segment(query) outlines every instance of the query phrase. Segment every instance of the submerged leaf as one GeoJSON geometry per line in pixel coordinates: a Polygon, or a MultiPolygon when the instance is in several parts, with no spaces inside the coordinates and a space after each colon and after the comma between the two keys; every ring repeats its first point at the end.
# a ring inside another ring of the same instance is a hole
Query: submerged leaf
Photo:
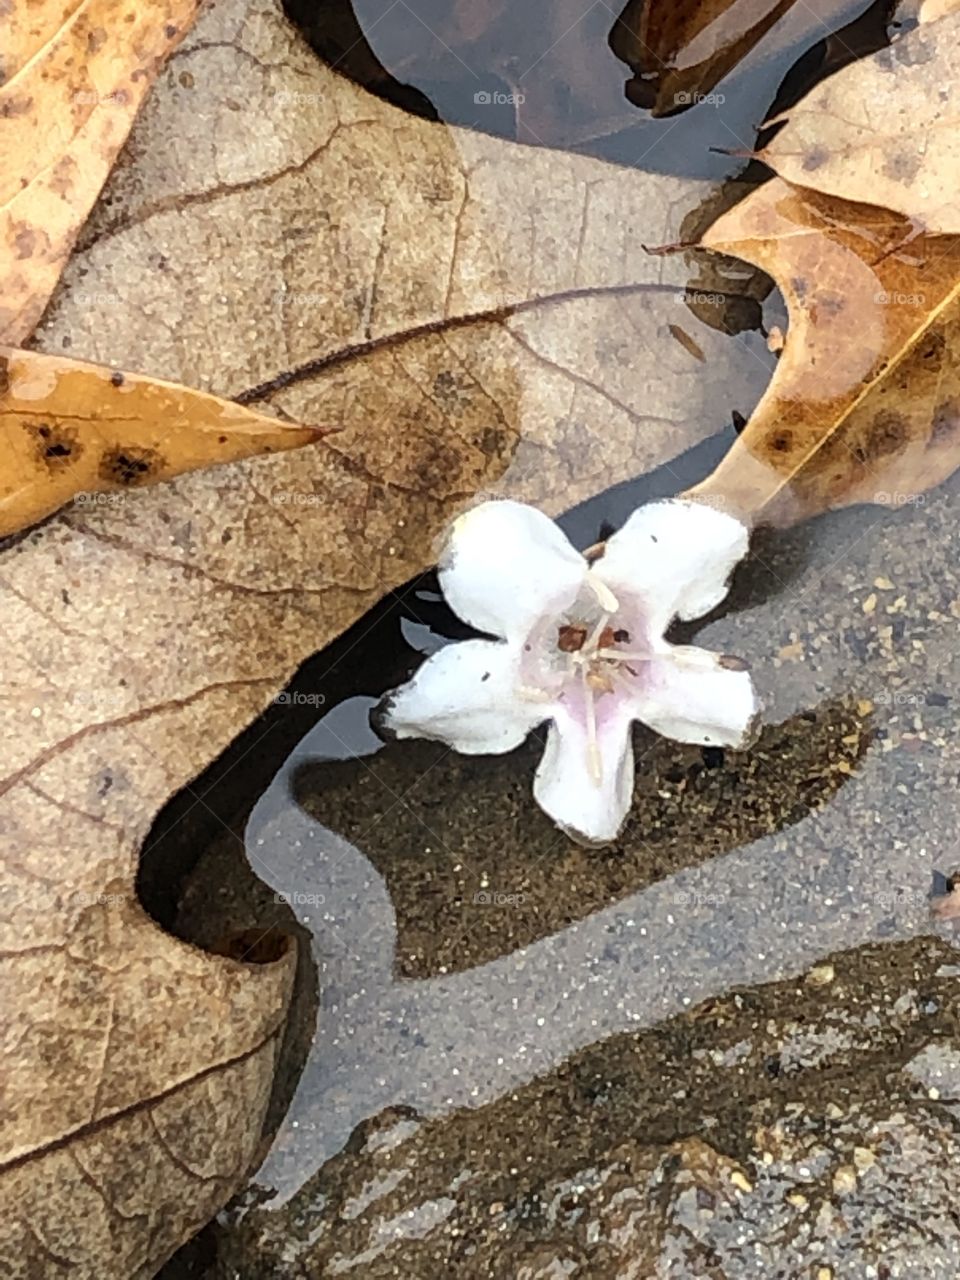
{"type": "Polygon", "coordinates": [[[194,20],[199,0],[139,0],[119,5],[116,0],[10,0],[0,5],[0,343],[23,342],[39,320],[81,228],[125,140],[133,120],[165,57],[179,42],[194,20]]]}
{"type": "Polygon", "coordinates": [[[0,347],[0,537],[30,526],[74,498],[89,502],[94,494],[126,490],[167,480],[178,474],[255,455],[300,447],[321,438],[323,431],[284,423],[216,397],[167,382],[31,351],[0,347]]]}
{"type": "Polygon", "coordinates": [[[748,260],[768,271],[781,287],[789,307],[790,326],[775,376],[749,423],[714,473],[693,491],[693,495],[727,504],[739,515],[762,522],[789,522],[834,507],[863,502],[897,505],[911,501],[949,476],[960,463],[960,237],[919,236],[904,248],[905,222],[894,214],[803,191],[775,178],[717,221],[704,238],[703,246],[748,260]]]}
{"type": "Polygon", "coordinates": [[[768,37],[763,56],[769,57],[773,39],[780,47],[800,42],[808,31],[817,40],[867,7],[865,0],[723,0],[628,0],[611,34],[611,45],[620,58],[634,68],[638,78],[631,88],[631,97],[662,117],[695,106],[756,47],[768,37]]]}
{"type": "Polygon", "coordinates": [[[909,218],[916,227],[932,232],[960,234],[960,12],[955,11],[937,21],[927,22],[897,38],[889,48],[854,62],[825,81],[787,113],[785,125],[760,156],[786,180],[846,199],[882,206],[909,218]]]}

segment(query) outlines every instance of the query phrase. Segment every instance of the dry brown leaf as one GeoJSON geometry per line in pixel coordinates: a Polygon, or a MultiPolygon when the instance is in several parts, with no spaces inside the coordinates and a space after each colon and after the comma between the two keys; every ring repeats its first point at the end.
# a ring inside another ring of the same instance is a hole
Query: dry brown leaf
{"type": "Polygon", "coordinates": [[[695,105],[767,36],[782,46],[797,43],[808,30],[818,39],[844,23],[868,6],[853,0],[705,0],[628,0],[611,34],[611,44],[617,55],[635,69],[640,83],[634,86],[634,97],[658,115],[668,115],[695,105]]]}
{"type": "Polygon", "coordinates": [[[17,344],[29,336],[41,316],[79,232],[127,136],[133,120],[162,63],[193,23],[199,0],[8,0],[0,6],[0,343],[17,344]]]}
{"type": "Polygon", "coordinates": [[[640,242],[673,240],[700,193],[679,182],[414,121],[318,66],[268,1],[224,0],[206,13],[147,103],[122,166],[36,338],[44,349],[153,372],[340,429],[316,446],[179,477],[173,484],[128,492],[122,503],[64,511],[3,550],[0,577],[6,640],[0,708],[0,858],[9,906],[0,917],[1,1032],[9,1075],[0,1122],[0,1271],[14,1279],[43,1274],[52,1253],[72,1261],[75,1280],[153,1273],[158,1261],[231,1195],[256,1146],[289,973],[284,961],[257,968],[207,956],[167,936],[141,913],[132,889],[138,849],[157,811],[269,703],[299,663],[432,559],[433,535],[478,490],[512,493],[556,510],[670,458],[758,399],[770,362],[759,334],[751,350],[700,325],[695,332],[704,365],[670,335],[671,323],[693,330],[681,262],[648,258],[640,242]]]}
{"type": "Polygon", "coordinates": [[[786,124],[760,156],[788,181],[845,199],[883,206],[911,219],[916,227],[932,232],[960,234],[960,13],[955,12],[906,32],[880,53],[854,62],[822,83],[786,115],[786,124]]]}
{"type": "Polygon", "coordinates": [[[210,395],[169,383],[63,358],[0,346],[0,537],[32,525],[73,499],[96,505],[98,495],[120,495],[139,486],[161,482],[181,473],[256,455],[300,447],[321,438],[323,431],[283,423],[210,395]]]}
{"type": "Polygon", "coordinates": [[[960,462],[960,237],[919,236],[904,249],[905,221],[886,211],[842,202],[774,179],[718,220],[704,237],[703,246],[753,262],[774,276],[787,301],[791,324],[774,378],[750,422],[714,473],[691,493],[726,505],[759,522],[790,522],[831,508],[865,501],[893,505],[922,500],[919,496],[951,474],[960,462]]]}

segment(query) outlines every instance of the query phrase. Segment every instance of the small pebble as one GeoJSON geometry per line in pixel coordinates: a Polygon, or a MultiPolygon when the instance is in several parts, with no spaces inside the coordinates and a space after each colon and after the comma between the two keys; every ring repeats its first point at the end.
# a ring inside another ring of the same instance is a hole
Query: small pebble
{"type": "Polygon", "coordinates": [[[806,976],[805,981],[807,985],[815,987],[823,987],[828,985],[834,981],[835,975],[835,970],[833,965],[825,964],[812,968],[806,976]]]}

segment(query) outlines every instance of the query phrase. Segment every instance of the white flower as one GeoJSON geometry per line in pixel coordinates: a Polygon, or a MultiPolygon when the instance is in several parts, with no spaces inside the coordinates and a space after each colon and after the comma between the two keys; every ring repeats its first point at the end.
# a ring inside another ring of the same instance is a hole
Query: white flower
{"type": "Polygon", "coordinates": [[[505,753],[517,747],[537,725],[550,720],[546,748],[533,783],[536,802],[571,836],[587,843],[606,843],[616,838],[628,813],[635,785],[631,725],[637,719],[663,735],[684,742],[738,747],[747,744],[758,719],[758,699],[742,663],[696,647],[671,645],[662,637],[673,619],[691,620],[705,614],[726,596],[729,574],[748,547],[748,531],[737,519],[703,504],[682,500],[663,501],[639,508],[607,543],[603,556],[591,565],[544,512],[514,501],[500,500],[479,504],[454,522],[439,562],[439,584],[459,618],[498,639],[477,639],[451,644],[429,658],[407,684],[385,696],[378,723],[393,736],[434,738],[465,754],[505,753]]]}

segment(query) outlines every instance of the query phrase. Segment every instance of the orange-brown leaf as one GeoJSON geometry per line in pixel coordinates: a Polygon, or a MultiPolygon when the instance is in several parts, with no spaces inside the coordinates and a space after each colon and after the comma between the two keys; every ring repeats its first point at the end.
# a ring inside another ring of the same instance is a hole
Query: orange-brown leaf
{"type": "Polygon", "coordinates": [[[867,501],[895,505],[913,501],[960,466],[960,237],[926,235],[909,240],[907,223],[897,215],[798,189],[776,178],[719,219],[704,237],[704,246],[751,261],[770,273],[783,291],[791,317],[785,347],[772,382],[743,433],[718,469],[691,493],[724,504],[753,521],[785,523],[837,506],[867,501]]]}
{"type": "Polygon", "coordinates": [[[125,140],[141,102],[166,57],[193,22],[200,0],[10,0],[0,6],[0,342],[18,344],[32,332],[55,286],[78,234],[125,140]]]}
{"type": "Polygon", "coordinates": [[[213,396],[170,383],[40,353],[0,347],[0,537],[35,523],[76,497],[94,502],[92,495],[124,490],[168,479],[182,472],[311,443],[325,433],[316,429],[290,425],[213,396]]]}

